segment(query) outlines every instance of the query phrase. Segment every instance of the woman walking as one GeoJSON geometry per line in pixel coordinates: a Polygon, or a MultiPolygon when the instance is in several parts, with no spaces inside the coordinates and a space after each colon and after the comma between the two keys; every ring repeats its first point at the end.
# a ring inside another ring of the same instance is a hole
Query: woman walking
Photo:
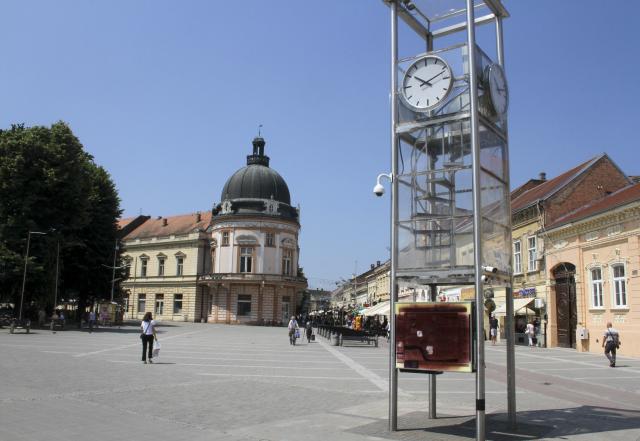
{"type": "Polygon", "coordinates": [[[156,322],[152,318],[152,312],[147,312],[144,317],[141,326],[142,332],[140,337],[142,340],[142,360],[144,364],[147,364],[147,353],[148,355],[148,362],[152,364],[152,360],[153,346],[154,340],[157,340],[156,331],[156,322]]]}

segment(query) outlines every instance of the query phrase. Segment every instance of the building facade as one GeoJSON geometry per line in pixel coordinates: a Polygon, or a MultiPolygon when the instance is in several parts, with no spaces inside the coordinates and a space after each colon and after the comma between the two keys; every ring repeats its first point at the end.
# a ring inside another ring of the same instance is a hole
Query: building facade
{"type": "MultiPolygon", "coordinates": [[[[561,322],[567,310],[576,317],[575,342],[578,351],[602,352],[602,336],[609,321],[620,332],[622,343],[620,354],[640,357],[640,184],[634,184],[611,194],[562,217],[548,228],[547,275],[551,289],[549,308],[550,323],[561,322]]],[[[557,328],[551,328],[549,338],[551,345],[558,343],[557,328]]]]}
{"type": "Polygon", "coordinates": [[[152,312],[155,318],[165,321],[200,321],[203,317],[204,292],[196,286],[198,278],[205,270],[208,264],[209,233],[207,232],[211,219],[211,213],[196,213],[194,214],[148,219],[124,236],[120,242],[123,247],[122,260],[128,267],[128,278],[121,284],[127,317],[141,319],[146,312],[152,312]]]}
{"type": "Polygon", "coordinates": [[[124,236],[122,243],[125,249],[122,258],[129,268],[129,277],[122,284],[128,317],[141,318],[145,312],[152,312],[157,319],[235,324],[281,324],[298,311],[307,285],[306,279],[299,272],[299,209],[291,206],[289,189],[283,178],[269,166],[269,157],[264,154],[265,142],[261,137],[253,140],[253,153],[247,156],[247,165],[236,172],[229,178],[221,193],[221,202],[209,212],[147,220],[124,236]]]}
{"type": "Polygon", "coordinates": [[[208,300],[206,304],[208,321],[215,323],[228,323],[280,324],[287,322],[290,316],[298,312],[303,293],[307,286],[307,280],[297,273],[300,249],[298,243],[300,229],[299,209],[291,206],[289,189],[283,178],[269,166],[270,158],[264,154],[265,140],[257,137],[253,141],[253,153],[247,156],[247,165],[234,173],[227,181],[221,193],[221,202],[213,208],[210,229],[210,263],[209,272],[199,277],[198,285],[205,289],[208,300]]]}
{"type": "MultiPolygon", "coordinates": [[[[606,154],[601,154],[547,181],[545,174],[541,173],[539,179],[532,179],[512,192],[513,287],[516,335],[517,341],[523,343],[527,340],[523,333],[526,323],[532,321],[538,324],[538,340],[540,345],[553,346],[575,347],[575,329],[577,324],[574,316],[569,313],[558,315],[550,313],[553,306],[549,304],[554,293],[554,289],[547,276],[548,268],[546,234],[547,228],[562,216],[629,185],[631,181],[606,154]]],[[[503,322],[505,297],[503,289],[495,289],[496,314],[503,322]]],[[[566,281],[570,281],[572,276],[567,274],[566,281]]]]}

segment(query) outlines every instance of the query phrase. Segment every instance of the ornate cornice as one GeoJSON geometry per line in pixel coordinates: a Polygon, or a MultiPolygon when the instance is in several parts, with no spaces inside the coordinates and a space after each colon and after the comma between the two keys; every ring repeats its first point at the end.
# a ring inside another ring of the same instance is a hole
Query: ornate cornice
{"type": "Polygon", "coordinates": [[[239,220],[227,220],[216,223],[212,225],[212,231],[231,228],[241,228],[246,227],[246,228],[269,229],[279,229],[295,233],[299,232],[299,226],[288,222],[277,222],[272,220],[264,221],[249,220],[247,219],[243,220],[237,219],[239,220]]]}
{"type": "Polygon", "coordinates": [[[554,240],[566,239],[583,234],[632,220],[637,220],[640,216],[640,204],[632,207],[627,207],[623,209],[600,214],[595,216],[559,227],[547,233],[548,237],[554,240]]]}

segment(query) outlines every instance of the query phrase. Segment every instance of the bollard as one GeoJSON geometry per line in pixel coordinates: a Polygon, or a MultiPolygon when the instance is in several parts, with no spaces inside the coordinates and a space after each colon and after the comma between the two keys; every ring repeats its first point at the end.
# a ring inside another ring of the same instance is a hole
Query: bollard
{"type": "Polygon", "coordinates": [[[436,374],[432,372],[429,376],[429,406],[428,411],[429,415],[429,419],[437,419],[436,406],[436,374]]]}

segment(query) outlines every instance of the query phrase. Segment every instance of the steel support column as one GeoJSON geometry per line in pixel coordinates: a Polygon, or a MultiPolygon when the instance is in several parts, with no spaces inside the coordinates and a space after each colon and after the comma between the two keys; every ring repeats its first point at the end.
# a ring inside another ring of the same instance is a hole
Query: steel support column
{"type": "Polygon", "coordinates": [[[485,441],[485,371],[484,348],[484,315],[482,269],[482,225],[480,149],[477,84],[475,27],[474,10],[474,0],[467,0],[467,42],[469,69],[469,80],[471,137],[473,188],[473,210],[474,244],[475,284],[475,306],[476,352],[476,441],[485,441]]]}
{"type": "Polygon", "coordinates": [[[398,184],[397,180],[398,168],[397,148],[398,144],[396,132],[398,114],[396,100],[397,80],[398,34],[397,28],[398,22],[398,7],[397,0],[390,1],[391,35],[391,86],[390,103],[391,121],[390,130],[392,170],[391,177],[391,217],[390,221],[391,237],[390,278],[390,322],[389,369],[389,431],[397,431],[397,389],[398,373],[396,366],[395,304],[397,299],[397,282],[396,277],[398,252],[397,247],[397,230],[396,225],[398,221],[398,184]]]}

